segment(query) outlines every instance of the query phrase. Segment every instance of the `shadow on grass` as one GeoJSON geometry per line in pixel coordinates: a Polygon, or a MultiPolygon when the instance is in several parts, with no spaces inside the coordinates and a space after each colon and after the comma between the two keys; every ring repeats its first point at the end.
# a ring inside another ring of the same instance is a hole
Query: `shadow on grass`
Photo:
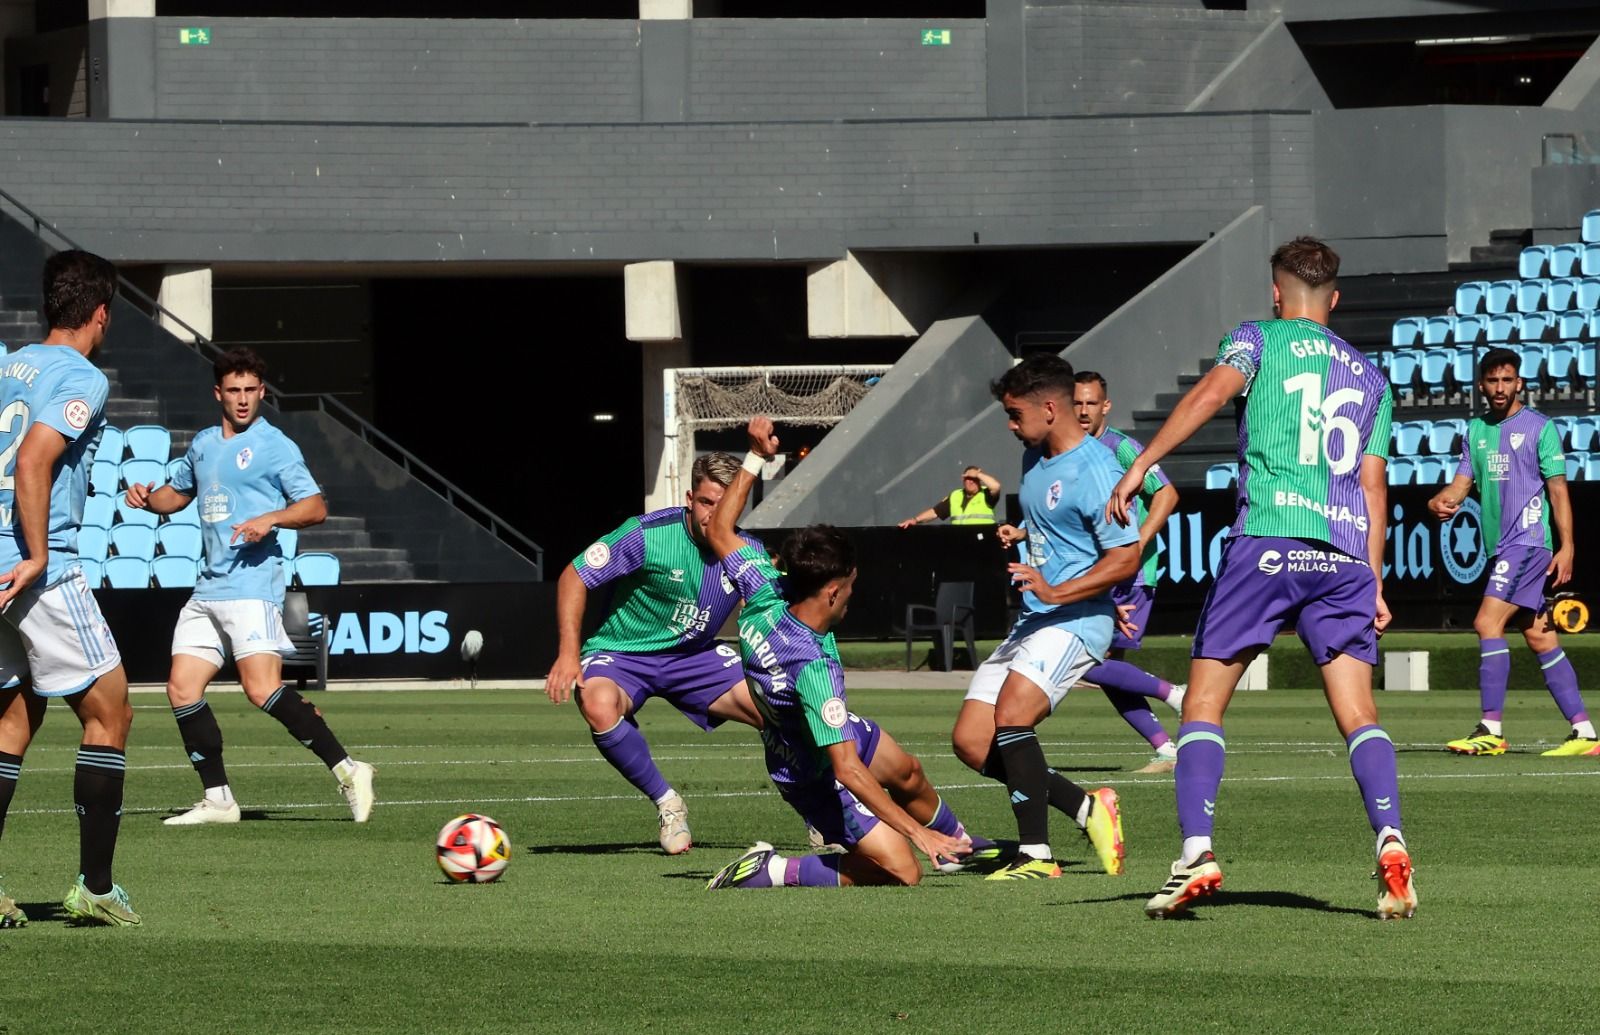
{"type": "MultiPolygon", "coordinates": [[[[666,857],[656,842],[573,844],[549,844],[529,845],[521,850],[530,855],[561,855],[568,854],[585,855],[646,854],[666,857]]],[[[724,843],[695,841],[692,848],[695,853],[707,852],[716,853],[730,852],[738,854],[750,849],[750,842],[724,843]]]]}
{"type": "Polygon", "coordinates": [[[29,923],[67,923],[68,917],[60,901],[48,902],[17,903],[29,919],[29,923]]]}
{"type": "MultiPolygon", "coordinates": [[[[1219,891],[1196,904],[1190,911],[1167,918],[1181,920],[1196,919],[1201,914],[1212,909],[1231,905],[1294,909],[1300,909],[1325,913],[1372,917],[1374,911],[1335,905],[1327,901],[1291,892],[1271,891],[1233,892],[1219,891]]],[[[1148,900],[1149,895],[1145,893],[1130,893],[1116,896],[1059,903],[1064,906],[1083,904],[1109,904],[1148,900]]]]}

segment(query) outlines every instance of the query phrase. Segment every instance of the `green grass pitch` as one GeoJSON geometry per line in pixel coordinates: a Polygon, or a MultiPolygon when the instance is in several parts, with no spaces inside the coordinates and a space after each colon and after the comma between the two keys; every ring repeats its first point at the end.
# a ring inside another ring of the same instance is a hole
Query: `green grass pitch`
{"type": "MultiPolygon", "coordinates": [[[[687,856],[664,858],[655,847],[654,811],[599,759],[573,706],[552,707],[538,691],[340,692],[316,698],[350,748],[377,765],[380,802],[370,825],[353,826],[327,772],[237,694],[213,694],[246,822],[230,827],[164,829],[159,818],[199,795],[162,696],[138,694],[117,873],[146,921],[138,931],[66,926],[58,905],[76,869],[76,822],[69,809],[76,721],[56,705],[27,760],[0,851],[4,885],[35,917],[27,929],[0,931],[0,1033],[87,1032],[1060,1032],[1594,1030],[1594,818],[1600,759],[1540,759],[1566,729],[1545,693],[1513,692],[1507,711],[1513,754],[1493,759],[1454,758],[1439,748],[1475,721],[1475,693],[1381,694],[1384,721],[1400,749],[1401,791],[1423,905],[1413,922],[1373,921],[1372,844],[1342,746],[1317,692],[1240,693],[1229,716],[1229,767],[1219,800],[1218,852],[1227,876],[1223,892],[1186,921],[1147,921],[1140,905],[1162,883],[1178,842],[1170,777],[1132,775],[1148,754],[1099,695],[1077,691],[1040,732],[1052,761],[1079,782],[1119,789],[1130,851],[1125,877],[1097,874],[1081,836],[1059,817],[1052,826],[1063,879],[1015,884],[933,875],[918,888],[704,892],[706,876],[758,837],[796,847],[804,830],[767,784],[754,734],[736,727],[705,736],[658,702],[640,716],[663,770],[688,799],[697,844],[687,856]],[[515,845],[507,877],[492,886],[447,886],[432,861],[433,836],[446,819],[472,809],[497,817],[515,845]]],[[[851,700],[913,750],[972,830],[1002,836],[1015,832],[1003,792],[960,767],[946,745],[960,692],[860,691],[851,700]]]]}

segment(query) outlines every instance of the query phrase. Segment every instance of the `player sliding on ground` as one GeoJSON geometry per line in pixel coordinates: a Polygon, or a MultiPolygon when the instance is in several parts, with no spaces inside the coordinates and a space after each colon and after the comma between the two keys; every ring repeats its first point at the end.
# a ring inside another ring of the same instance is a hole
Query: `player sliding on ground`
{"type": "Polygon", "coordinates": [[[1184,396],[1145,451],[1134,459],[1107,503],[1107,514],[1126,523],[1149,469],[1203,426],[1225,403],[1240,395],[1238,510],[1195,635],[1174,780],[1183,846],[1167,883],[1144,907],[1150,917],[1171,917],[1220,887],[1223,877],[1212,850],[1213,819],[1224,766],[1223,713],[1246,667],[1290,620],[1321,670],[1328,702],[1347,746],[1350,764],[1376,838],[1380,918],[1410,917],[1418,903],[1403,835],[1394,746],[1379,723],[1371,687],[1377,636],[1390,621],[1380,582],[1385,541],[1386,473],[1392,406],[1386,376],[1325,326],[1337,299],[1338,256],[1322,242],[1302,237],[1280,247],[1271,258],[1274,299],[1281,319],[1243,322],[1222,339],[1215,366],[1184,396]]]}
{"type": "Polygon", "coordinates": [[[867,756],[904,758],[927,786],[916,760],[876,726],[853,715],[847,703],[841,663],[831,630],[846,613],[857,574],[853,548],[841,531],[817,524],[794,533],[781,550],[785,574],[780,575],[763,548],[746,544],[733,529],[764,459],[775,455],[778,445],[770,419],[754,418],[748,426],[751,452],[711,515],[706,534],[746,603],[739,624],[745,671],[764,721],[762,733],[768,771],[783,798],[827,840],[845,848],[844,854],[784,856],[762,841],[714,875],[707,888],[889,884],[916,885],[922,873],[913,845],[937,865],[954,864],[973,855],[997,856],[997,845],[970,837],[929,785],[918,799],[926,820],[903,808],[868,768],[867,756]]]}

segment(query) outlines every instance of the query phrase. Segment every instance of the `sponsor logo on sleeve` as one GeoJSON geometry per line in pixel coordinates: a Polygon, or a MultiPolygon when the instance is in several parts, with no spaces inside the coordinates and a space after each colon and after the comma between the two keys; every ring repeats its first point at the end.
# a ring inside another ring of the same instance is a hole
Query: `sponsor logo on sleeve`
{"type": "Polygon", "coordinates": [[[91,414],[91,409],[83,399],[74,399],[65,404],[64,411],[64,418],[67,425],[75,430],[82,431],[87,427],[91,414]]]}
{"type": "Polygon", "coordinates": [[[835,729],[843,728],[849,717],[848,708],[842,699],[835,697],[825,702],[821,709],[821,717],[828,726],[835,729]]]}
{"type": "Polygon", "coordinates": [[[604,567],[610,561],[611,553],[608,545],[602,541],[597,541],[585,550],[583,557],[587,567],[596,568],[604,567]]]}

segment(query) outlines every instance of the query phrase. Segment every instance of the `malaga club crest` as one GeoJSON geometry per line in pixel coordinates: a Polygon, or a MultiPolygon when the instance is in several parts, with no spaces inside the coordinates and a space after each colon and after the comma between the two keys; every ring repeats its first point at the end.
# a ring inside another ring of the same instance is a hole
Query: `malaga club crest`
{"type": "Polygon", "coordinates": [[[1481,506],[1477,500],[1469,498],[1440,529],[1440,552],[1447,572],[1457,583],[1473,583],[1483,574],[1488,558],[1483,546],[1481,506]]]}

